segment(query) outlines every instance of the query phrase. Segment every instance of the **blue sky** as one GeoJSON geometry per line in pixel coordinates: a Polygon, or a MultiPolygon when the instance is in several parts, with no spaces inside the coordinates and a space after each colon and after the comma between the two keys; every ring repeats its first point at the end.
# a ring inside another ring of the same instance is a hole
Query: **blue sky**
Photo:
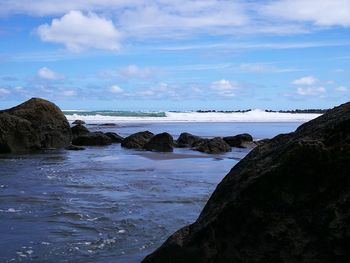
{"type": "Polygon", "coordinates": [[[164,110],[189,110],[206,109],[231,110],[253,108],[271,109],[328,108],[350,100],[350,0],[273,0],[269,1],[201,0],[91,0],[87,1],[79,0],[38,0],[34,1],[0,0],[0,109],[13,106],[31,97],[41,97],[53,101],[64,109],[164,110]]]}

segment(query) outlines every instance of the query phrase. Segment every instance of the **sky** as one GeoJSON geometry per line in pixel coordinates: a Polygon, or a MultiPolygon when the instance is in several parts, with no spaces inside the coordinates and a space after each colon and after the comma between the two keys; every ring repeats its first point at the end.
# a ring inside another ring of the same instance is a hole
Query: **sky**
{"type": "Polygon", "coordinates": [[[196,110],[281,109],[330,108],[350,100],[350,0],[164,0],[0,0],[0,109],[14,106],[32,97],[41,97],[54,102],[63,109],[76,109],[95,110],[99,109],[156,111],[161,110],[196,110]]]}

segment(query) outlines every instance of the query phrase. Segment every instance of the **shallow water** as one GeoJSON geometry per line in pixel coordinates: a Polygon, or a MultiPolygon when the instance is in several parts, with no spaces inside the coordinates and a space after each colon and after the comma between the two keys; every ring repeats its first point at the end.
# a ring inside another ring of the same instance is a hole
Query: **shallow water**
{"type": "MultiPolygon", "coordinates": [[[[123,149],[117,144],[105,147],[88,147],[87,150],[78,152],[61,150],[22,155],[8,155],[0,156],[0,262],[139,262],[143,256],[157,248],[171,233],[196,219],[217,184],[238,161],[248,153],[249,149],[235,149],[230,153],[219,155],[208,155],[185,149],[176,149],[174,153],[161,154],[123,149]]],[[[160,123],[156,124],[129,125],[125,123],[123,127],[102,128],[103,131],[115,131],[123,135],[147,129],[154,132],[168,131],[176,137],[183,131],[191,132],[203,136],[220,136],[248,132],[259,139],[294,130],[300,123],[257,123],[253,124],[205,123],[185,124],[160,123]]],[[[91,129],[101,129],[101,127],[90,126],[91,129]]]]}

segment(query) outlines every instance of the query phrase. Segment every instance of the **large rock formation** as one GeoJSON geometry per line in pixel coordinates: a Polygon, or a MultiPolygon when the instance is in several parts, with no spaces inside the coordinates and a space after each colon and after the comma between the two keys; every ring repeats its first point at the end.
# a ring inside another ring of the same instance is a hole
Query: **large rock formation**
{"type": "Polygon", "coordinates": [[[103,146],[112,144],[112,139],[106,135],[102,132],[89,132],[89,133],[81,135],[73,139],[72,143],[73,145],[82,146],[103,146]]]}
{"type": "Polygon", "coordinates": [[[184,132],[183,134],[182,132],[176,142],[176,146],[182,148],[189,147],[193,147],[194,145],[202,140],[204,140],[198,136],[190,134],[191,133],[184,132]]]}
{"type": "Polygon", "coordinates": [[[231,151],[231,148],[222,138],[218,137],[214,137],[216,138],[208,139],[203,139],[197,143],[194,144],[194,146],[193,150],[195,150],[206,153],[211,154],[217,154],[231,151]]]}
{"type": "Polygon", "coordinates": [[[146,144],[154,135],[152,132],[146,131],[141,131],[143,132],[138,132],[127,137],[122,141],[121,146],[125,148],[134,149],[143,149],[146,144]]]}
{"type": "Polygon", "coordinates": [[[33,98],[15,107],[6,110],[0,111],[0,153],[12,153],[25,152],[38,149],[57,148],[65,147],[70,144],[72,136],[69,124],[66,118],[60,109],[54,104],[45,100],[37,98],[33,98]]]}
{"type": "Polygon", "coordinates": [[[218,262],[232,262],[236,263],[249,262],[280,262],[284,263],[305,262],[350,262],[350,102],[327,112],[318,118],[302,125],[293,133],[280,135],[254,149],[234,167],[218,186],[195,223],[185,227],[174,234],[157,250],[142,262],[189,262],[193,263],[218,262]]]}
{"type": "Polygon", "coordinates": [[[233,136],[228,136],[223,138],[223,140],[227,143],[232,147],[244,148],[244,143],[251,142],[253,141],[253,137],[250,134],[246,133],[242,133],[244,134],[240,134],[233,136]]]}
{"type": "Polygon", "coordinates": [[[145,144],[144,149],[148,150],[148,151],[167,152],[173,152],[173,148],[174,142],[173,138],[169,133],[163,132],[165,133],[161,133],[154,136],[145,144]]]}

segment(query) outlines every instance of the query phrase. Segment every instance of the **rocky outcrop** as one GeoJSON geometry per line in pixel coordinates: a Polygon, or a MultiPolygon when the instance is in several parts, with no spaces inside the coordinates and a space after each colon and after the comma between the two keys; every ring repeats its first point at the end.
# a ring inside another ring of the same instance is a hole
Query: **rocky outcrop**
{"type": "Polygon", "coordinates": [[[105,135],[109,137],[112,141],[114,143],[121,143],[124,139],[124,138],[116,133],[112,132],[106,132],[105,135]]]}
{"type": "Polygon", "coordinates": [[[70,126],[66,118],[60,109],[54,104],[48,101],[38,98],[33,98],[17,106],[7,110],[0,111],[0,153],[12,153],[25,152],[38,149],[59,148],[69,146],[72,138],[70,126]]]}
{"type": "Polygon", "coordinates": [[[82,146],[99,146],[110,145],[112,142],[111,138],[101,132],[91,132],[77,137],[73,139],[72,143],[73,145],[82,146]]]}
{"type": "Polygon", "coordinates": [[[125,138],[121,144],[122,147],[132,149],[143,149],[146,144],[154,135],[152,132],[146,131],[142,131],[144,132],[139,132],[131,135],[125,138]]]}
{"type": "Polygon", "coordinates": [[[350,102],[329,111],[320,117],[302,125],[295,132],[277,136],[257,147],[235,166],[216,188],[196,222],[180,230],[173,235],[157,250],[143,261],[144,263],[169,262],[189,262],[194,263],[213,262],[217,263],[232,262],[280,262],[284,263],[305,262],[350,262],[350,142],[350,102]]]}
{"type": "Polygon", "coordinates": [[[217,154],[231,151],[231,147],[221,138],[220,137],[216,137],[212,139],[203,139],[197,143],[195,143],[195,147],[192,149],[198,151],[210,154],[217,154]]]}
{"type": "Polygon", "coordinates": [[[224,137],[223,140],[232,147],[236,147],[240,148],[245,147],[244,144],[253,141],[253,137],[249,134],[247,133],[243,133],[245,134],[239,134],[235,136],[232,136],[224,137]]]}
{"type": "Polygon", "coordinates": [[[74,126],[71,129],[73,138],[76,138],[83,135],[90,133],[90,132],[86,127],[81,124],[78,124],[74,126]]]}
{"type": "Polygon", "coordinates": [[[165,133],[158,134],[151,138],[148,143],[145,144],[144,149],[148,150],[148,151],[167,152],[172,152],[173,150],[174,141],[172,136],[168,133],[165,132],[165,133]]]}
{"type": "Polygon", "coordinates": [[[198,136],[196,136],[186,132],[183,133],[182,132],[176,142],[176,146],[180,148],[186,148],[186,147],[190,148],[194,146],[194,145],[202,140],[203,139],[198,136]]]}

